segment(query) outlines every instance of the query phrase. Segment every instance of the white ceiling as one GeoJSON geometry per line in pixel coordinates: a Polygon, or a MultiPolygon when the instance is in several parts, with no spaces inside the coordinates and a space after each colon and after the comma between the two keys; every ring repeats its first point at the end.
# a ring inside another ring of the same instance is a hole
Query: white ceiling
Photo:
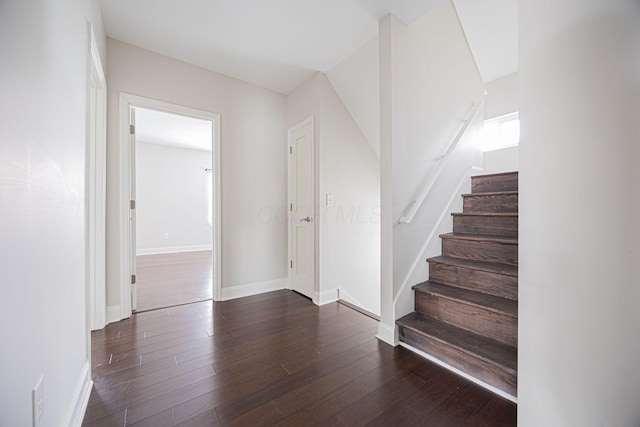
{"type": "MultiPolygon", "coordinates": [[[[391,13],[408,24],[422,16],[442,0],[146,0],[100,0],[106,31],[109,37],[283,93],[288,94],[318,71],[328,72],[378,34],[378,20],[391,13]]],[[[517,0],[453,0],[458,12],[481,75],[485,82],[517,71],[517,0]]]]}
{"type": "Polygon", "coordinates": [[[488,82],[518,71],[518,29],[517,0],[453,0],[469,44],[483,81],[488,82]]]}
{"type": "Polygon", "coordinates": [[[100,0],[106,31],[109,37],[280,92],[286,95],[318,71],[327,72],[377,34],[379,19],[390,13],[407,23],[413,22],[442,0],[179,0],[100,0]]]}
{"type": "Polygon", "coordinates": [[[213,124],[211,121],[183,116],[175,114],[140,108],[135,108],[136,140],[144,142],[177,147],[208,151],[212,151],[212,128],[213,124]]]}

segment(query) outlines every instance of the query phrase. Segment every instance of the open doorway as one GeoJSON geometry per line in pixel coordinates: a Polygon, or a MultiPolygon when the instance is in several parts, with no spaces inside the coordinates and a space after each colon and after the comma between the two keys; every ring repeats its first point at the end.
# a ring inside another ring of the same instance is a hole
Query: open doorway
{"type": "Polygon", "coordinates": [[[122,93],[121,100],[122,157],[125,168],[122,185],[129,188],[123,201],[122,258],[123,285],[121,295],[123,311],[126,317],[133,311],[144,311],[216,298],[220,291],[220,160],[219,139],[220,117],[216,114],[122,93]]]}
{"type": "Polygon", "coordinates": [[[135,198],[136,226],[135,230],[137,303],[135,308],[137,312],[213,299],[212,275],[213,271],[212,196],[212,147],[213,121],[144,108],[134,107],[135,111],[135,198]]]}

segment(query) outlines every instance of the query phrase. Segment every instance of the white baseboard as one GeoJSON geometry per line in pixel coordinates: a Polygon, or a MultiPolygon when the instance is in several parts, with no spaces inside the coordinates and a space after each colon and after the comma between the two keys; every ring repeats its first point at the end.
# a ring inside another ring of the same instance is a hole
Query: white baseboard
{"type": "Polygon", "coordinates": [[[173,253],[188,252],[201,251],[212,250],[213,246],[210,244],[205,245],[198,245],[182,246],[164,247],[156,248],[136,249],[136,256],[146,255],[163,254],[173,253]]]}
{"type": "Polygon", "coordinates": [[[401,341],[400,345],[417,354],[448,370],[492,392],[517,404],[518,402],[517,397],[507,393],[468,374],[431,355],[420,350],[401,341]]]}
{"type": "Polygon", "coordinates": [[[81,427],[93,385],[93,382],[91,378],[91,371],[89,362],[86,361],[81,371],[81,374],[74,389],[72,402],[62,423],[61,426],[70,427],[81,427]]]}
{"type": "Polygon", "coordinates": [[[357,305],[351,303],[344,299],[344,298],[341,291],[340,295],[342,296],[338,302],[341,304],[346,306],[367,316],[379,322],[380,321],[380,317],[374,313],[371,312],[357,305]]]}
{"type": "Polygon", "coordinates": [[[339,287],[339,293],[340,299],[358,307],[364,308],[362,304],[353,297],[343,289],[339,287]]]}
{"type": "Polygon", "coordinates": [[[221,301],[223,301],[265,293],[278,290],[286,289],[288,282],[287,278],[283,278],[272,280],[228,287],[223,287],[222,290],[221,301]]]}
{"type": "Polygon", "coordinates": [[[340,299],[339,288],[335,288],[321,292],[316,292],[313,299],[314,303],[319,306],[338,301],[340,299]]]}
{"type": "Polygon", "coordinates": [[[359,301],[348,293],[343,289],[339,287],[339,292],[340,302],[346,303],[346,304],[368,316],[373,318],[379,321],[379,314],[374,313],[368,309],[359,301]]]}
{"type": "Polygon", "coordinates": [[[122,320],[121,313],[121,307],[120,305],[117,305],[113,306],[108,306],[106,309],[106,322],[107,324],[115,322],[122,320]]]}
{"type": "Polygon", "coordinates": [[[398,331],[396,325],[390,326],[385,324],[379,321],[378,326],[378,333],[376,336],[377,338],[386,343],[393,346],[397,346],[399,344],[398,331]]]}

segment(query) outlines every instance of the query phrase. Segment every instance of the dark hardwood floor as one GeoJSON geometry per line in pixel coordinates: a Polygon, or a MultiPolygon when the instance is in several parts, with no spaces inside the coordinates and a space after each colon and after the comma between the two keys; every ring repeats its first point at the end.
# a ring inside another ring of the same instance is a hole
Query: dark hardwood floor
{"type": "Polygon", "coordinates": [[[322,426],[473,426],[492,427],[516,425],[516,405],[493,394],[400,347],[393,348],[375,339],[377,322],[343,305],[335,303],[319,307],[292,291],[278,291],[256,296],[223,302],[204,302],[140,313],[92,334],[92,345],[94,386],[84,420],[84,426],[259,426],[263,425],[322,426]]]}

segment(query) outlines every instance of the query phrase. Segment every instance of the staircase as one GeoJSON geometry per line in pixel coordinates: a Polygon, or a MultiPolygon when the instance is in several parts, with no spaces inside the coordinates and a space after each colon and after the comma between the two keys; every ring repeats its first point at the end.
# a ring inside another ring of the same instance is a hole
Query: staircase
{"type": "Polygon", "coordinates": [[[413,286],[415,293],[415,311],[397,321],[401,341],[513,396],[517,394],[518,266],[518,172],[472,177],[472,193],[463,195],[463,213],[453,213],[453,233],[442,234],[442,255],[429,259],[429,281],[413,286]]]}

